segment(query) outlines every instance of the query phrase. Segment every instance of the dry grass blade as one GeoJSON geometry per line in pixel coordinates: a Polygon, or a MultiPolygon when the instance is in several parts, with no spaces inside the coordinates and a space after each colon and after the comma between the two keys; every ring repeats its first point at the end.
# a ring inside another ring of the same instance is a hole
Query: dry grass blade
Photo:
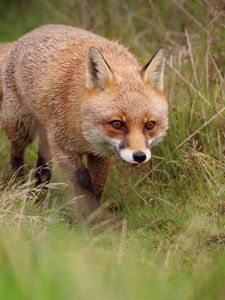
{"type": "Polygon", "coordinates": [[[205,102],[210,106],[212,106],[212,105],[200,92],[181,74],[180,73],[178,70],[171,65],[169,61],[166,61],[168,66],[169,66],[169,68],[173,70],[178,76],[179,77],[190,87],[192,91],[193,91],[205,102]]]}
{"type": "Polygon", "coordinates": [[[173,0],[172,1],[186,16],[192,21],[205,33],[207,33],[206,29],[203,26],[190,12],[186,9],[182,3],[179,2],[181,1],[173,0]]]}
{"type": "Polygon", "coordinates": [[[190,135],[175,148],[178,149],[188,141],[192,138],[198,133],[205,127],[208,125],[219,116],[225,111],[225,107],[223,107],[219,112],[214,115],[199,128],[190,135]]]}

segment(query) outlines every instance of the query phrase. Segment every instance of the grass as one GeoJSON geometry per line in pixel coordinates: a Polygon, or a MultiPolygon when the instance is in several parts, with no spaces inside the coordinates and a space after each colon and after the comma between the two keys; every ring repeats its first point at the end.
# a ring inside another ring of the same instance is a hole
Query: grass
{"type": "Polygon", "coordinates": [[[36,154],[35,146],[30,147],[27,154],[27,161],[30,166],[26,182],[21,185],[12,184],[8,163],[9,144],[1,129],[0,163],[1,179],[0,194],[0,299],[110,299],[224,299],[225,289],[225,257],[224,253],[225,237],[225,183],[224,178],[225,130],[224,83],[225,47],[224,4],[220,1],[140,1],[123,1],[109,0],[85,1],[53,0],[21,1],[16,2],[7,0],[0,3],[1,18],[0,35],[1,42],[13,40],[33,28],[45,23],[65,23],[85,28],[115,39],[129,46],[143,65],[155,50],[163,46],[166,53],[166,92],[170,105],[170,128],[164,141],[154,149],[154,156],[150,165],[134,170],[126,167],[115,159],[111,171],[104,197],[105,202],[109,199],[117,203],[118,210],[115,214],[122,220],[119,226],[109,226],[82,228],[70,225],[61,204],[73,197],[67,191],[67,185],[56,183],[62,181],[58,170],[50,191],[49,200],[52,205],[45,209],[33,207],[34,192],[32,185],[32,177],[36,154]]]}

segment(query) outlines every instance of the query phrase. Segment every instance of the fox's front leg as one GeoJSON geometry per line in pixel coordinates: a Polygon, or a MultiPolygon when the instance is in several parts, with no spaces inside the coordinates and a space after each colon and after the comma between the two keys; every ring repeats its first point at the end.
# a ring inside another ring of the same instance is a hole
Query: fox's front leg
{"type": "Polygon", "coordinates": [[[108,158],[96,156],[92,154],[88,154],[88,168],[90,175],[92,184],[92,188],[96,198],[100,206],[100,201],[107,179],[111,160],[108,158]]]}
{"type": "Polygon", "coordinates": [[[62,169],[67,175],[74,186],[75,198],[73,203],[69,204],[69,209],[71,214],[75,213],[74,212],[74,207],[76,213],[81,216],[86,217],[91,214],[94,210],[98,208],[100,202],[98,200],[95,195],[91,177],[88,170],[82,163],[80,156],[75,154],[66,154],[58,149],[55,152],[56,148],[54,146],[54,156],[57,162],[62,169]]]}
{"type": "Polygon", "coordinates": [[[104,189],[105,184],[107,180],[108,172],[110,165],[110,159],[96,156],[89,154],[88,157],[88,169],[83,165],[81,159],[78,155],[72,155],[62,156],[61,159],[57,159],[62,168],[66,171],[70,178],[74,186],[75,193],[76,199],[75,199],[77,211],[80,214],[85,217],[89,215],[100,206],[101,202],[101,196],[104,189]]]}

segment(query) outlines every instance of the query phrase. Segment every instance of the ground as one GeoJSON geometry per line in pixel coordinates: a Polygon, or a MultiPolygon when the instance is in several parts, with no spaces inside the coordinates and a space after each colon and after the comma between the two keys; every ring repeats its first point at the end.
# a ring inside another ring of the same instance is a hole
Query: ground
{"type": "Polygon", "coordinates": [[[99,299],[135,299],[224,299],[225,291],[225,182],[224,177],[225,131],[224,82],[225,50],[224,46],[225,32],[225,9],[223,1],[154,1],[150,0],[128,1],[88,1],[50,0],[24,1],[3,0],[0,4],[1,19],[0,42],[14,40],[24,33],[42,24],[51,23],[62,23],[82,27],[126,44],[136,55],[141,63],[145,64],[156,50],[163,47],[166,54],[165,90],[170,106],[170,124],[168,134],[162,143],[154,148],[152,161],[149,165],[136,169],[129,168],[115,158],[113,163],[103,202],[113,201],[115,209],[110,214],[116,221],[112,224],[107,223],[100,226],[78,226],[70,224],[64,209],[65,202],[72,199],[60,170],[56,170],[48,197],[49,207],[34,207],[35,193],[32,183],[36,156],[36,145],[27,150],[27,176],[24,183],[15,184],[9,169],[9,144],[2,129],[0,133],[0,199],[0,299],[99,299]]]}

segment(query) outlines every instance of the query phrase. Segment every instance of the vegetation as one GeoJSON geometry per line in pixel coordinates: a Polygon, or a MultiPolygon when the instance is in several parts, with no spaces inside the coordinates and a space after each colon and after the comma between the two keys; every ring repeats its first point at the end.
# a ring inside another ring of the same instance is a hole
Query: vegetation
{"type": "Polygon", "coordinates": [[[113,219],[100,225],[78,227],[69,223],[63,207],[73,196],[67,192],[68,186],[62,183],[62,176],[59,169],[51,186],[48,198],[49,206],[41,207],[34,206],[36,192],[33,188],[33,174],[36,156],[36,145],[29,148],[27,155],[27,176],[25,182],[16,185],[8,166],[9,144],[1,129],[0,160],[0,299],[83,299],[135,299],[225,299],[225,183],[224,179],[225,169],[225,96],[224,70],[225,62],[225,9],[224,2],[204,0],[164,1],[143,0],[135,1],[100,0],[92,1],[59,0],[7,1],[2,0],[0,4],[1,17],[0,42],[13,40],[35,27],[45,23],[63,23],[82,27],[127,44],[143,65],[158,48],[164,47],[166,55],[166,92],[170,105],[170,128],[164,141],[154,148],[152,163],[136,170],[126,167],[115,158],[103,201],[114,201],[116,209],[110,213],[113,219]]]}

